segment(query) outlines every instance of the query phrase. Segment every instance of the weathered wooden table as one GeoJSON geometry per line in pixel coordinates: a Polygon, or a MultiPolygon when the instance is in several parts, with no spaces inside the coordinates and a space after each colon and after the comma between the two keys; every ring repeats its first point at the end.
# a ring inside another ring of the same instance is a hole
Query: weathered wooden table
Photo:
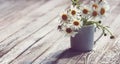
{"type": "MultiPolygon", "coordinates": [[[[86,53],[74,52],[69,49],[70,48],[70,44],[69,37],[64,37],[60,32],[56,30],[56,28],[59,22],[58,21],[58,17],[59,13],[70,6],[70,0],[0,0],[0,64],[120,64],[120,18],[120,0],[108,0],[109,3],[111,8],[111,12],[104,20],[103,24],[107,25],[111,27],[111,29],[115,35],[116,38],[112,40],[108,38],[110,37],[109,36],[103,37],[98,41],[94,47],[94,50],[90,52],[86,53]]],[[[96,35],[95,38],[99,35],[100,32],[98,31],[94,34],[96,35]]]]}

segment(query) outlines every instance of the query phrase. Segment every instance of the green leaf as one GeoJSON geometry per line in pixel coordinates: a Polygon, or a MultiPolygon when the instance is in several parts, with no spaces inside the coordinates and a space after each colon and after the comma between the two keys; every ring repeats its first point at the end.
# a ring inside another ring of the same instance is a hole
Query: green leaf
{"type": "Polygon", "coordinates": [[[78,0],[72,0],[73,3],[78,3],[80,1],[78,0]]]}
{"type": "Polygon", "coordinates": [[[111,28],[109,26],[105,26],[107,28],[111,28]]]}

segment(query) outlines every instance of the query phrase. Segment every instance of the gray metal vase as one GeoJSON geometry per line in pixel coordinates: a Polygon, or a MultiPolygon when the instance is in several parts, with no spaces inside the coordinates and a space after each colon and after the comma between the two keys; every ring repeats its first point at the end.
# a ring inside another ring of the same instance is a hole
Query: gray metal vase
{"type": "Polygon", "coordinates": [[[94,25],[88,25],[90,26],[85,26],[81,28],[78,32],[79,33],[74,36],[76,37],[71,37],[70,41],[71,39],[71,49],[81,52],[87,52],[92,50],[93,49],[94,41],[94,33],[95,29],[94,25]]]}

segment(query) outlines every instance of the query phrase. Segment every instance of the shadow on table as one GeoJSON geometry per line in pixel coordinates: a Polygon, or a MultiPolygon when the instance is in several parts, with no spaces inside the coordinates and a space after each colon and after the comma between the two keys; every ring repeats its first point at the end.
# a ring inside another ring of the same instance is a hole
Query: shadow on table
{"type": "MultiPolygon", "coordinates": [[[[76,56],[77,58],[77,56],[82,57],[82,55],[86,54],[88,52],[79,52],[70,48],[68,49],[67,49],[57,56],[56,57],[56,61],[55,59],[54,63],[51,64],[57,64],[58,61],[62,59],[67,59],[68,57],[68,59],[76,56]]],[[[58,51],[58,53],[59,53],[59,52],[58,51]]]]}
{"type": "MultiPolygon", "coordinates": [[[[67,49],[63,51],[63,50],[55,52],[57,53],[50,54],[50,57],[46,58],[43,62],[43,64],[57,64],[60,60],[69,59],[73,57],[81,57],[88,52],[79,52],[74,50],[70,48],[68,49],[67,49]]],[[[64,61],[63,60],[63,62],[64,62],[64,61]]]]}
{"type": "Polygon", "coordinates": [[[68,58],[73,57],[79,55],[80,55],[84,52],[79,52],[74,50],[70,48],[68,49],[67,49],[60,54],[58,59],[62,58],[60,59],[64,58],[68,58]]]}

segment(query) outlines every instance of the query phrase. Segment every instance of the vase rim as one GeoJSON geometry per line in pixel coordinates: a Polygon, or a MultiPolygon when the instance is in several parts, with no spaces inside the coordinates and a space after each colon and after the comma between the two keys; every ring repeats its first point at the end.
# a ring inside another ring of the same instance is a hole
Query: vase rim
{"type": "Polygon", "coordinates": [[[93,25],[84,25],[86,26],[82,26],[84,27],[95,26],[93,25]]]}

